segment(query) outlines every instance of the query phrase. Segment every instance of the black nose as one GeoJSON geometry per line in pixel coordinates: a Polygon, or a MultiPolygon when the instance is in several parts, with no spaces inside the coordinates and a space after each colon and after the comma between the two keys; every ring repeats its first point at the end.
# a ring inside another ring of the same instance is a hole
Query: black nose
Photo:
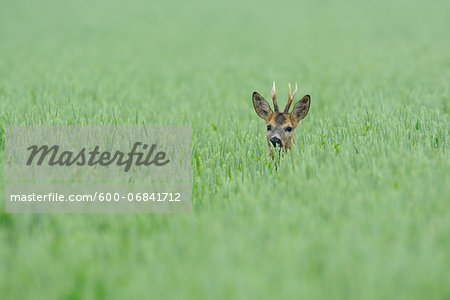
{"type": "Polygon", "coordinates": [[[279,147],[282,147],[282,143],[280,139],[276,137],[272,137],[270,140],[270,141],[275,148],[278,144],[279,147]]]}

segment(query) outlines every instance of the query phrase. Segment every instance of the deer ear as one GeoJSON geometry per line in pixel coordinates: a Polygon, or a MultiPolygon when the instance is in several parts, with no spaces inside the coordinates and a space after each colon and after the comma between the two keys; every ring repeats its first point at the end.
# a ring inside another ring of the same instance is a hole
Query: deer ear
{"type": "Polygon", "coordinates": [[[253,101],[253,105],[255,110],[259,117],[263,118],[261,119],[266,119],[267,116],[271,113],[272,113],[272,109],[271,109],[269,104],[268,103],[259,93],[255,92],[254,92],[252,97],[253,101]]]}
{"type": "Polygon", "coordinates": [[[310,107],[311,100],[309,95],[306,95],[294,105],[292,113],[297,119],[299,121],[306,117],[310,107]]]}

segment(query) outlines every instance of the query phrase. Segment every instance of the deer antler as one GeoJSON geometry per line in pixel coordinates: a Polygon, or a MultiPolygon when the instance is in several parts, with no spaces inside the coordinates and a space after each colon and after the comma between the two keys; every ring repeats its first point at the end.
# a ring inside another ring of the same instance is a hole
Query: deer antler
{"type": "Polygon", "coordinates": [[[288,102],[284,110],[284,113],[288,113],[289,111],[289,109],[294,98],[297,92],[298,88],[297,82],[295,88],[295,89],[293,94],[291,96],[291,86],[289,82],[289,93],[288,102]]]}
{"type": "Polygon", "coordinates": [[[279,110],[276,98],[275,83],[275,82],[274,80],[272,89],[271,94],[274,106],[274,111],[276,112],[280,111],[279,110]]]}

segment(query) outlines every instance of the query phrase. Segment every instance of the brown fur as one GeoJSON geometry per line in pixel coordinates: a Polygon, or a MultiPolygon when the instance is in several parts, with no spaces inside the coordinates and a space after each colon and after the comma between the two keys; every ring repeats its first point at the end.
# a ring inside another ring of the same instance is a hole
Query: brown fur
{"type": "Polygon", "coordinates": [[[272,142],[270,141],[272,138],[276,138],[280,140],[282,144],[282,149],[285,151],[291,149],[293,141],[295,144],[294,135],[294,131],[297,127],[299,123],[308,113],[310,105],[310,96],[306,95],[294,105],[292,112],[284,112],[272,111],[269,104],[267,102],[261,95],[254,91],[253,96],[253,104],[256,112],[265,122],[267,127],[266,134],[267,142],[269,149],[269,154],[272,159],[274,158],[272,142]]]}

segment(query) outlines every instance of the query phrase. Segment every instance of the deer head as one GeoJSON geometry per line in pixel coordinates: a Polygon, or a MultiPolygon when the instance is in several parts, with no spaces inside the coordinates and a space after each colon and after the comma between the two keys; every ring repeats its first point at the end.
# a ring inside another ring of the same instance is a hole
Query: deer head
{"type": "Polygon", "coordinates": [[[288,112],[296,93],[298,89],[297,84],[293,93],[291,95],[291,87],[289,83],[289,93],[288,102],[283,112],[279,112],[278,104],[276,98],[275,83],[274,81],[271,94],[274,106],[273,112],[269,104],[259,93],[255,92],[253,94],[253,104],[256,112],[265,122],[267,126],[266,136],[269,149],[269,154],[273,160],[274,159],[272,148],[272,146],[279,149],[290,150],[294,135],[294,131],[297,127],[299,123],[307,114],[309,110],[311,100],[309,95],[306,95],[294,105],[292,112],[288,112]]]}

